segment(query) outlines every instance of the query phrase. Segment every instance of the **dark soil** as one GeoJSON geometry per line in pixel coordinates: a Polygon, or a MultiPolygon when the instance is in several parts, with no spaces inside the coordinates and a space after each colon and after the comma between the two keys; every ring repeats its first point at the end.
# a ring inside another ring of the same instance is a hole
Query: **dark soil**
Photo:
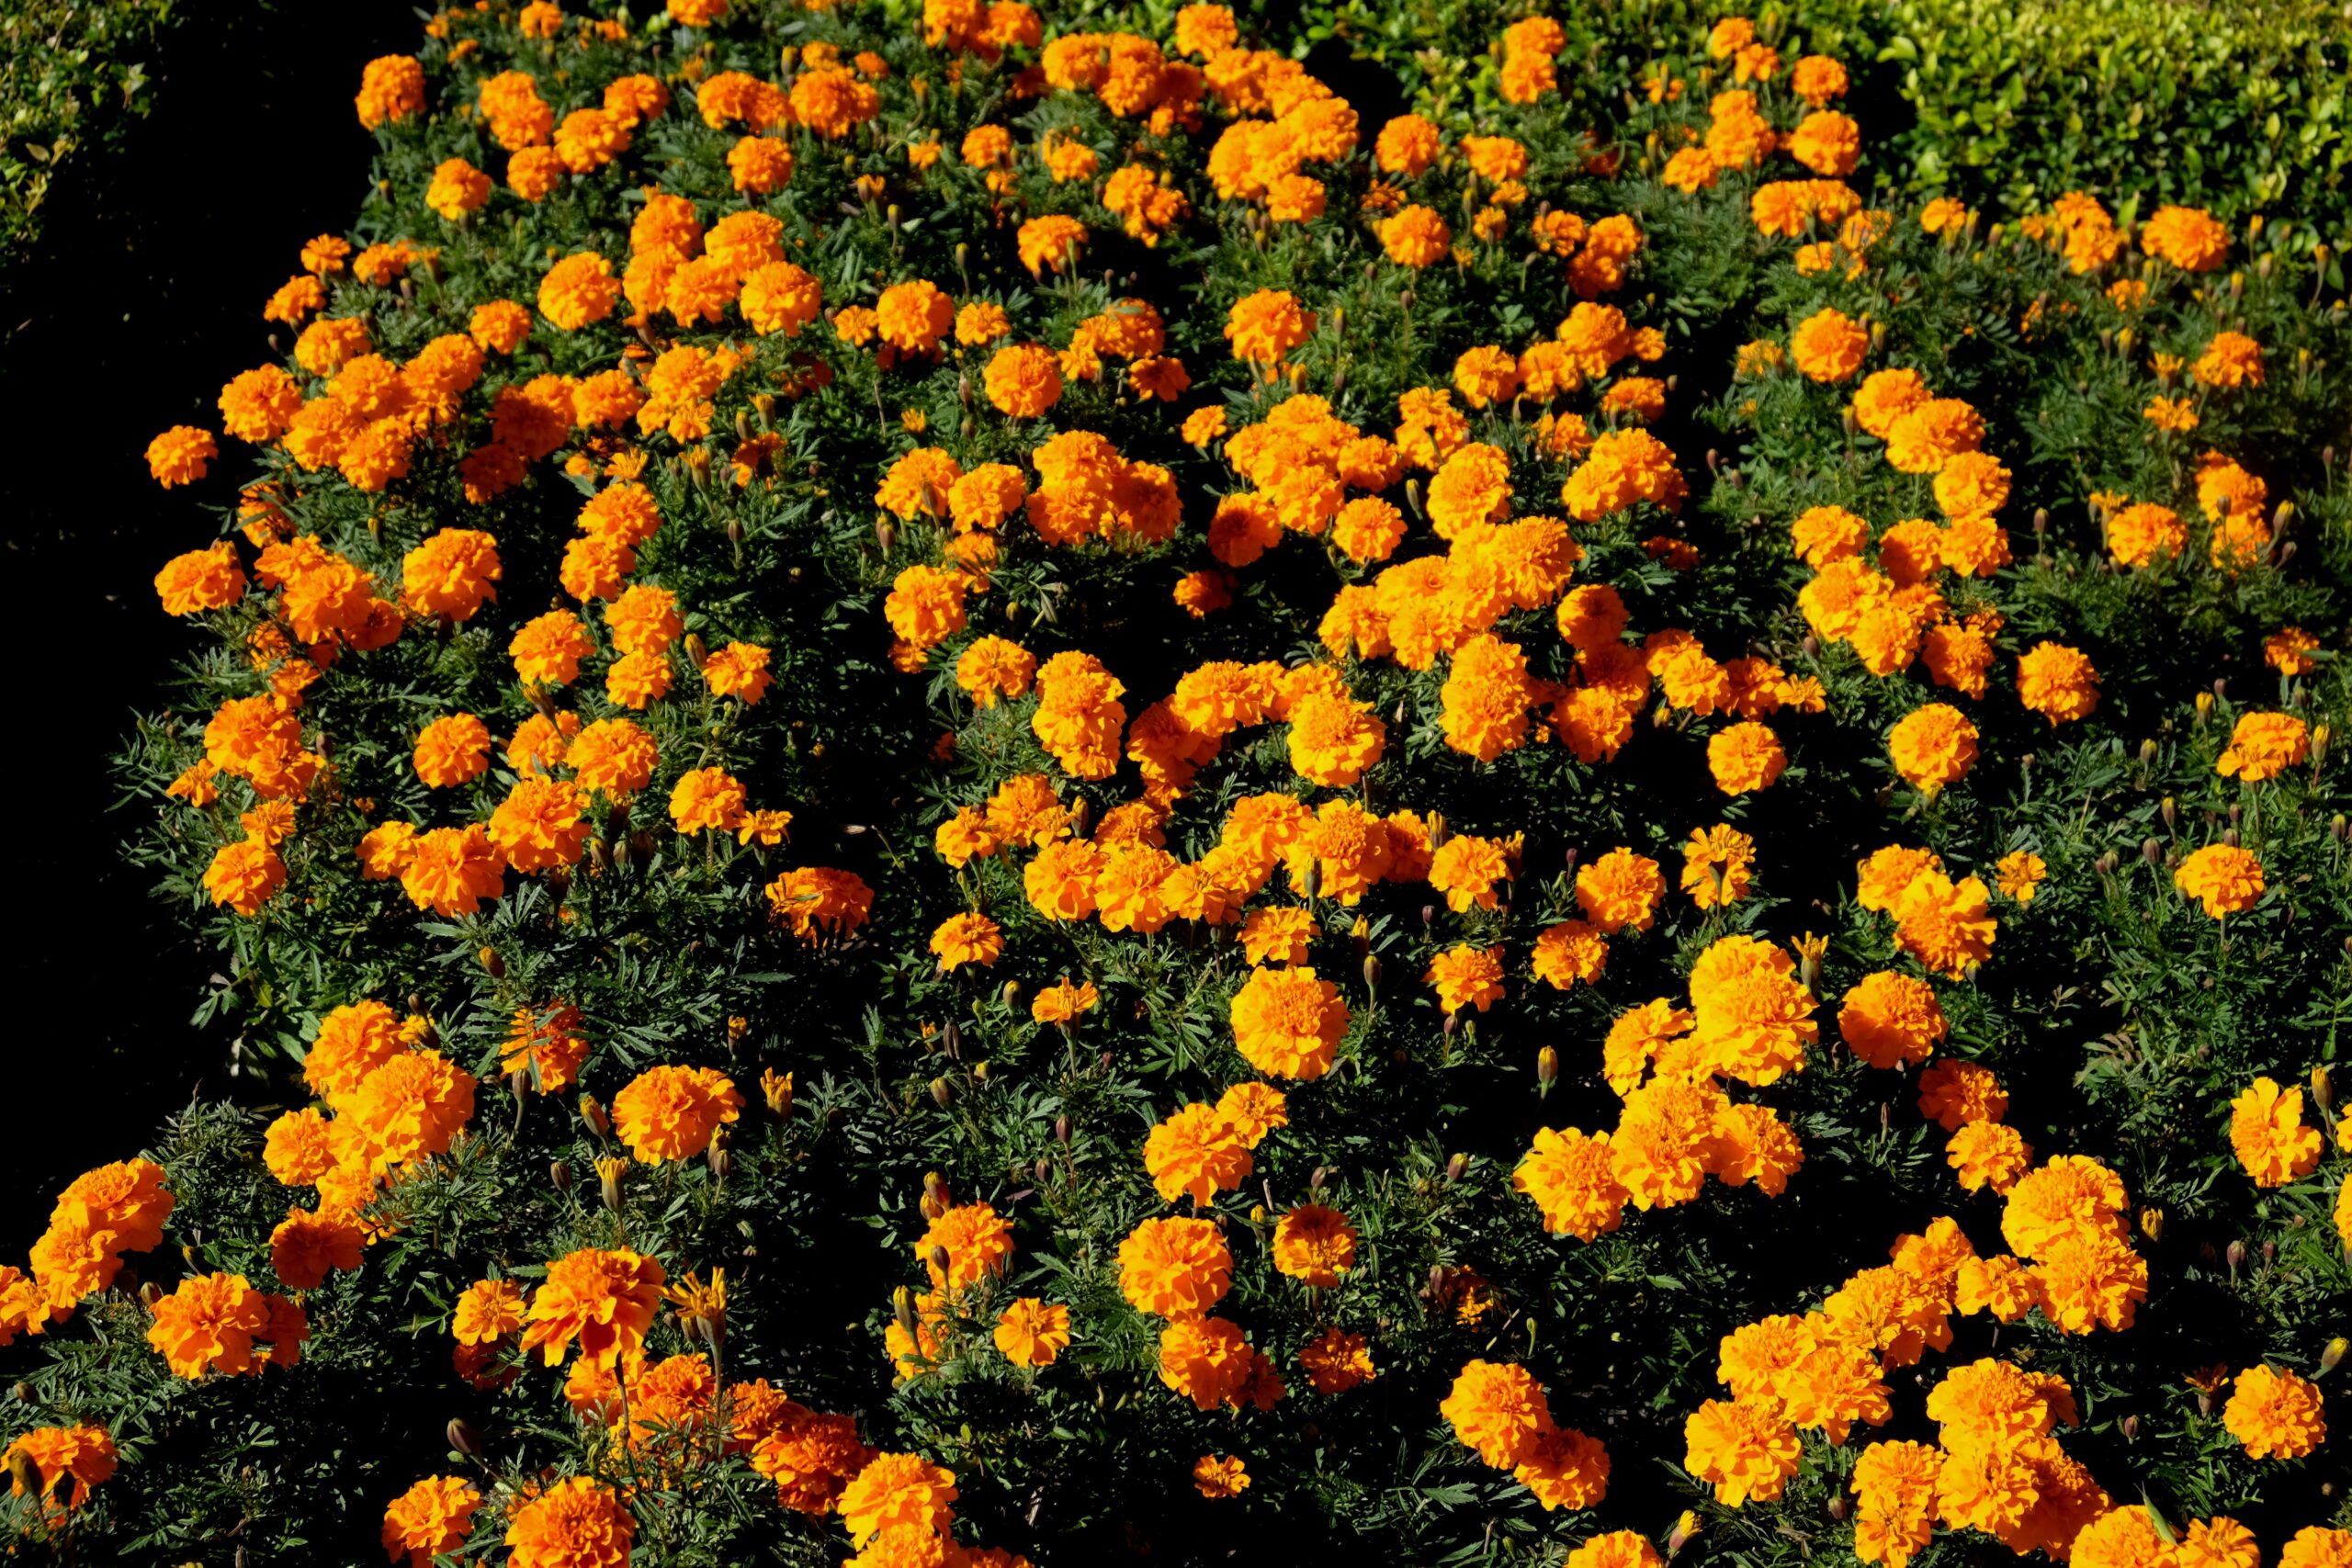
{"type": "Polygon", "coordinates": [[[136,1153],[168,1111],[225,1070],[227,1043],[188,1027],[209,961],[116,849],[146,805],[122,806],[107,761],[141,711],[161,706],[161,685],[191,640],[158,606],[151,578],[167,557],[209,541],[243,464],[232,441],[205,484],[164,492],[147,475],[141,453],[152,435],[177,422],[219,428],[214,398],[225,379],[272,356],[260,305],[296,269],[304,239],[345,226],[365,195],[373,144],[354,116],[351,98],[368,59],[412,47],[423,24],[398,0],[344,0],[296,9],[200,4],[152,62],[155,110],[112,159],[79,165],[53,196],[40,248],[0,285],[0,399],[14,457],[0,475],[0,560],[13,609],[15,755],[1,774],[17,935],[0,945],[0,992],[8,1001],[15,1107],[0,1148],[0,1256],[20,1261],[60,1188],[85,1168],[136,1153]]]}

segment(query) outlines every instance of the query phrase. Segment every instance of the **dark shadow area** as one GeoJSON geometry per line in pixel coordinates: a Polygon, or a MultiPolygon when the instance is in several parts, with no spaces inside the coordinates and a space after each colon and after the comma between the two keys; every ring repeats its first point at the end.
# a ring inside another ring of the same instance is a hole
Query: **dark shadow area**
{"type": "Polygon", "coordinates": [[[16,699],[25,750],[5,778],[18,931],[0,954],[0,987],[13,1003],[18,1111],[0,1149],[0,1255],[17,1257],[37,1233],[56,1191],[82,1169],[136,1152],[167,1111],[220,1066],[225,1044],[187,1027],[209,963],[116,852],[128,828],[107,761],[189,642],[156,603],[151,578],[169,556],[208,542],[246,463],[232,441],[204,484],[164,492],[148,478],[141,453],[152,435],[178,422],[218,428],[217,389],[271,355],[260,305],[295,270],[303,240],[346,225],[364,195],[373,150],[351,107],[364,62],[414,44],[422,23],[400,0],[345,0],[296,13],[199,5],[148,65],[157,107],[114,158],[77,165],[52,196],[41,246],[0,288],[0,406],[18,446],[0,487],[0,559],[18,609],[11,641],[20,661],[16,699]]]}

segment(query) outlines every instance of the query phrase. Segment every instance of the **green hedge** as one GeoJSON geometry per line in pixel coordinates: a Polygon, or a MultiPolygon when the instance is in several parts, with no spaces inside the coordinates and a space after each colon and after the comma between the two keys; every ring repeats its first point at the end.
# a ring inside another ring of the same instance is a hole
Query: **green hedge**
{"type": "Polygon", "coordinates": [[[61,166],[109,145],[124,128],[148,111],[153,99],[146,66],[164,34],[186,17],[179,0],[14,0],[0,11],[0,265],[14,262],[37,238],[52,179],[61,166]]]}
{"type": "MultiPolygon", "coordinates": [[[[1719,16],[1746,11],[1787,56],[1815,50],[1842,57],[1869,91],[1898,99],[1904,109],[1864,118],[1874,171],[1914,193],[1945,193],[2004,211],[2031,210],[2071,189],[2090,188],[2112,202],[2200,204],[2229,219],[2291,212],[2339,243],[2352,216],[2352,9],[2314,0],[2231,0],[2200,7],[2157,0],[2065,0],[2020,6],[1994,0],[1814,0],[1755,6],[1657,0],[1558,8],[1488,0],[1315,0],[1293,22],[1302,45],[1334,38],[1397,72],[1411,88],[1442,92],[1493,83],[1489,48],[1509,21],[1551,8],[1589,63],[1584,77],[1563,85],[1592,105],[1620,97],[1659,66],[1688,74],[1708,62],[1689,59],[1687,41],[1719,16]]],[[[1292,6],[1267,0],[1262,23],[1277,28],[1292,6]]]]}

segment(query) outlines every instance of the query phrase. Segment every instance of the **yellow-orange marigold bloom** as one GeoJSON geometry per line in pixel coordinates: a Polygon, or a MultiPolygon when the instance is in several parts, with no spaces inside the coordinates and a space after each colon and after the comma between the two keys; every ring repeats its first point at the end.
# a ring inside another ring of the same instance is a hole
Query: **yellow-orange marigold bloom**
{"type": "Polygon", "coordinates": [[[1349,1011],[1334,983],[1319,979],[1311,965],[1277,969],[1255,968],[1233,998],[1230,1010],[1238,1049],[1252,1066],[1271,1077],[1315,1079],[1329,1071],[1349,1023],[1349,1011]]]}
{"type": "Polygon", "coordinates": [[[1482,1013],[1505,995],[1500,946],[1482,947],[1464,943],[1436,953],[1422,978],[1436,988],[1440,1008],[1449,1016],[1471,1005],[1482,1013]]]}
{"type": "Polygon", "coordinates": [[[1554,1425],[1544,1391],[1523,1366],[1474,1359],[1464,1366],[1440,1408],[1462,1442],[1475,1450],[1485,1462],[1498,1469],[1512,1469],[1524,1461],[1543,1434],[1552,1429],[1554,1425]]]}
{"type": "Polygon", "coordinates": [[[253,1342],[270,1325],[270,1302],[241,1275],[216,1273],[189,1277],[153,1304],[153,1322],[147,1333],[148,1343],[164,1356],[172,1372],[191,1381],[212,1370],[232,1374],[247,1371],[253,1364],[253,1342]]]}
{"type": "Polygon", "coordinates": [[[2317,1168],[2324,1145],[2320,1132],[2302,1122],[2303,1093],[2300,1088],[2282,1088],[2269,1077],[2259,1077],[2233,1100],[2229,1138],[2240,1165],[2260,1188],[2275,1188],[2307,1176],[2317,1168]]]}
{"type": "Polygon", "coordinates": [[[1312,1203],[1294,1208],[1276,1223],[1272,1251],[1275,1267],[1282,1273],[1316,1288],[1333,1288],[1354,1265],[1358,1235],[1341,1213],[1326,1205],[1312,1203]]]}
{"type": "Polygon", "coordinates": [[[1930,704],[1916,709],[1894,726],[1889,736],[1889,756],[1905,781],[1930,797],[1967,774],[1977,756],[1978,729],[1961,711],[1945,704],[1930,704]]]}
{"type": "Polygon", "coordinates": [[[2226,256],[2230,243],[2228,229],[2204,209],[2168,205],[2159,207],[2141,230],[2142,250],[2192,273],[2204,273],[2218,267],[2226,256]]]}
{"type": "Polygon", "coordinates": [[[1072,1340],[1068,1307],[1059,1303],[1048,1303],[1036,1297],[1017,1297],[1000,1315],[991,1336],[994,1344],[1014,1365],[1028,1368],[1050,1366],[1072,1340]]]}
{"type": "Polygon", "coordinates": [[[730,1080],[712,1068],[662,1065],[644,1070],[613,1099],[613,1121],[616,1130],[639,1162],[690,1158],[703,1152],[718,1126],[737,1121],[743,1100],[730,1080]]]}
{"type": "Polygon", "coordinates": [[[1793,331],[1791,340],[1792,357],[1800,372],[1816,382],[1832,383],[1846,380],[1859,369],[1869,346],[1868,330],[1836,309],[1825,309],[1806,318],[1793,331]]]}
{"type": "Polygon", "coordinates": [[[1563,1130],[1540,1129],[1513,1172],[1513,1188],[1536,1202],[1546,1232],[1571,1235],[1587,1243],[1619,1226],[1629,1194],[1614,1175],[1610,1156],[1610,1134],[1603,1131],[1589,1137],[1575,1127],[1563,1130]]]}
{"type": "Polygon", "coordinates": [[[992,355],[983,373],[983,386],[991,405],[1012,418],[1035,418],[1053,407],[1062,396],[1063,380],[1059,358],[1051,349],[1040,344],[1012,344],[992,355]]]}
{"type": "Polygon", "coordinates": [[[2248,1456],[2256,1459],[2300,1458],[2314,1450],[2326,1438],[2323,1396],[2315,1383],[2293,1371],[2260,1364],[2238,1374],[2222,1416],[2226,1427],[2245,1447],[2248,1456]]]}
{"type": "Polygon", "coordinates": [[[2217,761],[2216,771],[2223,776],[2234,776],[2248,784],[2270,779],[2305,761],[2310,757],[2311,731],[2303,720],[2289,713],[2251,712],[2242,715],[2234,726],[2230,743],[2217,761]]]}
{"type": "Polygon", "coordinates": [[[2143,502],[2127,506],[2107,517],[2106,529],[2109,554],[2118,564],[2137,568],[2152,566],[2161,557],[2177,557],[2185,550],[2188,541],[2187,528],[2176,512],[2155,503],[2143,502]]]}
{"type": "Polygon", "coordinates": [[[1729,727],[1710,737],[1707,754],[1710,771],[1718,789],[1730,795],[1768,788],[1777,780],[1787,765],[1786,754],[1771,728],[1751,719],[1729,727]]]}
{"type": "Polygon", "coordinates": [[[1871,1066],[1890,1069],[1926,1061],[1950,1029],[1933,988],[1922,980],[1886,970],[1868,976],[1844,995],[1838,1020],[1839,1034],[1859,1057],[1871,1066]]]}
{"type": "Polygon", "coordinates": [[[166,489],[203,479],[208,470],[209,460],[219,454],[212,434],[199,427],[176,424],[155,437],[146,448],[146,457],[153,479],[166,489]]]}
{"type": "Polygon", "coordinates": [[[1003,953],[1003,941],[1000,926],[985,914],[963,913],[951,917],[933,931],[928,948],[936,957],[943,974],[967,964],[991,966],[1003,953]]]}
{"type": "Polygon", "coordinates": [[[508,1280],[478,1280],[461,1292],[452,1312],[451,1333],[460,1345],[491,1345],[522,1329],[525,1323],[526,1303],[520,1289],[508,1280]]]}
{"type": "Polygon", "coordinates": [[[69,1511],[85,1505],[92,1487],[113,1477],[119,1458],[112,1438],[104,1427],[85,1423],[69,1427],[40,1427],[24,1432],[9,1443],[0,1463],[10,1473],[12,1495],[36,1493],[44,1510],[60,1506],[69,1511]],[[60,1497],[61,1483],[70,1478],[74,1485],[60,1497]],[[26,1485],[28,1474],[38,1478],[36,1486],[26,1485]]]}
{"type": "Polygon", "coordinates": [[[471,1533],[473,1517],[484,1497],[469,1482],[458,1477],[442,1476],[420,1480],[387,1506],[381,1527],[381,1543],[392,1563],[405,1562],[408,1568],[430,1568],[435,1557],[459,1551],[471,1533]]]}
{"type": "Polygon", "coordinates": [[[1998,924],[1988,913],[1989,894],[1981,880],[1972,875],[1955,884],[1939,869],[1928,869],[1913,877],[1891,908],[1898,923],[1894,939],[1899,949],[1913,953],[1930,970],[1954,979],[1965,978],[1971,967],[1988,959],[1998,924]]]}
{"type": "Polygon", "coordinates": [[[549,1263],[545,1280],[533,1298],[522,1341],[525,1350],[540,1350],[545,1365],[557,1366],[575,1338],[584,1359],[607,1367],[623,1356],[641,1356],[645,1334],[658,1313],[666,1275],[659,1261],[629,1250],[581,1249],[549,1263]]]}
{"type": "Polygon", "coordinates": [[[484,898],[495,899],[503,893],[506,860],[481,824],[459,828],[440,828],[420,834],[414,841],[413,853],[400,874],[402,888],[416,906],[446,917],[476,912],[484,898]]]}
{"type": "Polygon", "coordinates": [[[1204,1219],[1162,1218],[1144,1221],[1120,1244],[1117,1258],[1122,1294],[1137,1310],[1180,1321],[1199,1319],[1216,1304],[1230,1288],[1233,1266],[1231,1254],[1214,1224],[1204,1219]]]}
{"type": "Polygon", "coordinates": [[[545,274],[537,295],[540,313],[561,331],[575,331],[608,317],[620,296],[620,283],[613,275],[611,264],[601,254],[582,252],[560,260],[545,274]]]}
{"type": "Polygon", "coordinates": [[[1049,267],[1060,273],[1075,265],[1079,249],[1089,237],[1083,222],[1064,215],[1048,215],[1025,220],[1016,233],[1016,250],[1022,265],[1036,277],[1049,267]]]}
{"type": "Polygon", "coordinates": [[[363,1234],[357,1224],[333,1214],[318,1214],[296,1208],[271,1232],[271,1268],[285,1287],[298,1291],[314,1288],[323,1281],[330,1269],[351,1270],[361,1267],[363,1234]]]}
{"type": "Polygon", "coordinates": [[[2046,716],[2052,725],[2082,719],[2095,710],[2098,702],[2098,675],[2086,656],[2074,649],[2044,640],[2020,658],[2018,677],[2020,700],[2027,707],[2046,716]]]}
{"type": "Polygon", "coordinates": [[[2216,842],[2191,852],[2175,871],[2174,881],[2183,893],[2201,905],[2208,915],[2217,919],[2252,908],[2263,895],[2266,886],[2263,867],[2255,854],[2237,846],[2216,842]]]}
{"type": "Polygon", "coordinates": [[[514,1508],[503,1541],[513,1549],[509,1560],[514,1568],[626,1568],[634,1539],[635,1520],[619,1495],[600,1482],[585,1476],[572,1476],[554,1483],[514,1508]]]}
{"type": "Polygon", "coordinates": [[[1213,1106],[1196,1101],[1158,1122],[1147,1137],[1143,1153],[1145,1168],[1163,1201],[1171,1201],[1181,1196],[1190,1196],[1196,1205],[1208,1203],[1218,1191],[1235,1190],[1249,1176],[1253,1165],[1252,1156],[1213,1106]]]}
{"type": "Polygon", "coordinates": [[[229,908],[241,916],[253,917],[286,882],[286,864],[274,848],[264,840],[251,838],[221,846],[215,853],[202,877],[202,885],[213,906],[229,908]]]}
{"type": "Polygon", "coordinates": [[[1684,1469],[1714,1485],[1718,1503],[1736,1507],[1751,1499],[1769,1502],[1779,1497],[1787,1479],[1795,1470],[1801,1453],[1792,1426],[1767,1412],[1747,1404],[1708,1400],[1686,1420],[1684,1469]]]}

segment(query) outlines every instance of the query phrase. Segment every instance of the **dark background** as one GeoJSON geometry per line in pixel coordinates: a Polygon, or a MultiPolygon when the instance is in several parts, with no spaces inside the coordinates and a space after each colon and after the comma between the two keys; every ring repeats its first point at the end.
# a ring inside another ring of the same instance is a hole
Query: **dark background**
{"type": "Polygon", "coordinates": [[[143,806],[120,810],[108,761],[141,710],[157,709],[171,666],[191,646],[182,627],[161,611],[151,579],[169,556],[209,543],[248,462],[232,439],[203,484],[165,492],[147,476],[142,451],[154,434],[179,422],[220,429],[215,397],[229,377],[272,358],[262,302],[298,268],[300,245],[315,233],[343,231],[365,197],[374,149],[352,106],[365,62],[418,42],[422,17],[400,0],[341,0],[297,9],[201,5],[148,63],[156,106],[116,156],[74,165],[51,194],[42,242],[26,265],[0,281],[0,410],[12,446],[0,479],[0,582],[6,582],[15,752],[0,771],[12,935],[0,939],[0,994],[8,1004],[12,1089],[0,1148],[0,1258],[21,1258],[62,1186],[89,1167],[133,1155],[201,1081],[221,1082],[226,1044],[188,1026],[210,963],[117,851],[143,806]]]}

